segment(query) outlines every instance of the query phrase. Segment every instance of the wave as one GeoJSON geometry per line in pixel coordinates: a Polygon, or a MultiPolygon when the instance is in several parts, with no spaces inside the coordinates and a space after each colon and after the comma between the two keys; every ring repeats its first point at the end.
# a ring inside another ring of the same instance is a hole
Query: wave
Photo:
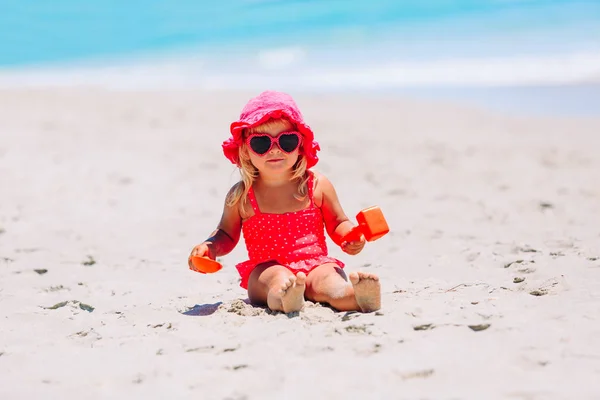
{"type": "Polygon", "coordinates": [[[498,86],[562,85],[600,82],[600,52],[593,51],[561,54],[526,56],[444,58],[429,60],[405,60],[387,61],[383,58],[368,60],[358,64],[334,57],[330,59],[316,58],[302,47],[288,47],[260,51],[236,58],[216,60],[197,56],[187,56],[92,63],[74,65],[0,70],[0,87],[99,86],[114,88],[142,89],[159,88],[187,88],[211,90],[236,90],[243,89],[260,90],[266,87],[294,90],[323,90],[353,88],[368,89],[378,89],[431,86],[450,86],[475,87],[498,86]]]}

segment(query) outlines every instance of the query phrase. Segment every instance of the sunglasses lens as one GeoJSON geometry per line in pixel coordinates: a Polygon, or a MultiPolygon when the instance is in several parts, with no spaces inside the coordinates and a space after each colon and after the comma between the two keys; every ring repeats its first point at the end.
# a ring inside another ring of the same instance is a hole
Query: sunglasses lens
{"type": "Polygon", "coordinates": [[[298,135],[294,134],[284,134],[280,136],[279,141],[279,147],[285,152],[289,153],[295,151],[299,144],[299,139],[298,135]]]}
{"type": "Polygon", "coordinates": [[[271,146],[271,139],[267,136],[256,136],[251,138],[249,143],[252,150],[256,153],[261,155],[267,153],[269,150],[271,146]]]}

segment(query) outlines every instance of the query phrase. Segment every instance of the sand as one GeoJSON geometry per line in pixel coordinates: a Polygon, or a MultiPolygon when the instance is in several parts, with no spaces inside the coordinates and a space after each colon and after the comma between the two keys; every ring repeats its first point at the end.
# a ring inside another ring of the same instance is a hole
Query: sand
{"type": "Polygon", "coordinates": [[[212,275],[195,274],[186,267],[189,251],[210,233],[218,221],[226,191],[238,178],[237,170],[223,157],[219,147],[246,100],[255,93],[204,93],[189,91],[116,91],[76,88],[72,89],[5,89],[0,94],[0,399],[107,399],[351,399],[600,399],[600,131],[600,119],[518,118],[444,103],[422,102],[375,94],[293,94],[322,145],[317,169],[333,181],[347,214],[353,217],[360,209],[377,203],[385,213],[392,232],[351,258],[329,243],[330,253],[346,261],[348,272],[360,269],[381,275],[383,294],[381,312],[366,314],[340,312],[309,302],[301,313],[287,315],[249,306],[233,265],[246,258],[244,242],[222,259],[224,270],[212,275]]]}

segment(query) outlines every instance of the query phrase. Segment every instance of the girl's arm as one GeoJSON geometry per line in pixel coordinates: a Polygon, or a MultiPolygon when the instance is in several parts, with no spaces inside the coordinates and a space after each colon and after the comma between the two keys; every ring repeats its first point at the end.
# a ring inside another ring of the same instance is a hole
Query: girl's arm
{"type": "Polygon", "coordinates": [[[345,251],[350,254],[356,254],[362,250],[365,240],[362,238],[355,242],[347,243],[343,243],[342,239],[355,225],[350,222],[341,205],[336,192],[332,184],[325,176],[318,174],[317,183],[315,190],[315,201],[320,200],[320,205],[322,212],[326,229],[331,239],[345,251]]]}
{"type": "MultiPolygon", "coordinates": [[[[240,216],[239,203],[233,206],[224,205],[224,207],[221,219],[215,231],[212,232],[209,238],[199,245],[194,248],[191,255],[205,256],[207,250],[210,258],[214,259],[217,257],[230,253],[236,246],[240,238],[242,221],[240,216]]],[[[234,190],[234,185],[230,192],[234,190]]]]}

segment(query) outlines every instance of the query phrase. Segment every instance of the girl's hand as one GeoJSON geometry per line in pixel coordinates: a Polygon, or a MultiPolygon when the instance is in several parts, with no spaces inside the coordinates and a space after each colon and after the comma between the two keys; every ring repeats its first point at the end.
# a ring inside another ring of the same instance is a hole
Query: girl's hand
{"type": "Polygon", "coordinates": [[[366,242],[364,236],[361,235],[360,239],[342,243],[341,247],[344,252],[350,255],[355,255],[361,252],[366,242]]]}
{"type": "Polygon", "coordinates": [[[203,257],[207,257],[215,261],[215,257],[211,254],[209,246],[205,243],[202,243],[202,244],[195,246],[192,250],[189,257],[188,258],[188,264],[191,269],[195,269],[194,268],[191,262],[191,258],[194,256],[203,257]]]}

